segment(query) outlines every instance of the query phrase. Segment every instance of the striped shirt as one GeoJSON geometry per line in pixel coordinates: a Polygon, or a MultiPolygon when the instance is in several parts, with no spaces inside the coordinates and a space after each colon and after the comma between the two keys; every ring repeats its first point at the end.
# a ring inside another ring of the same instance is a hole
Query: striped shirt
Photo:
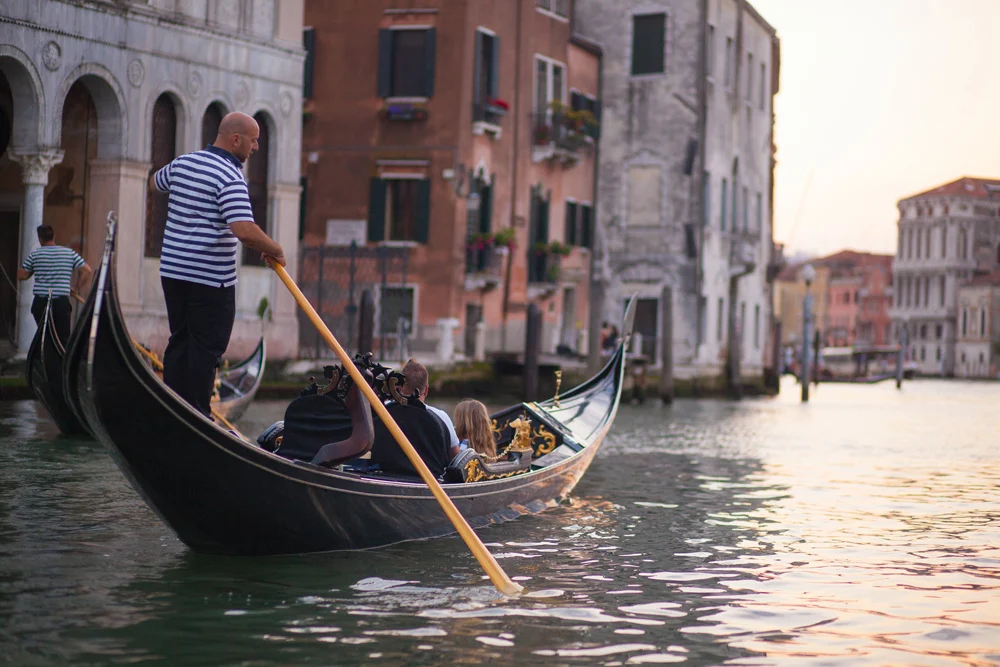
{"type": "Polygon", "coordinates": [[[82,257],[73,250],[67,247],[55,245],[37,247],[26,257],[22,265],[23,269],[32,273],[34,278],[33,295],[48,297],[50,289],[53,297],[69,296],[71,288],[71,281],[74,270],[84,266],[85,262],[82,257]]]}
{"type": "Polygon", "coordinates": [[[203,150],[180,156],[155,173],[154,182],[158,190],[169,193],[167,220],[161,253],[160,276],[218,287],[232,286],[237,282],[236,257],[238,241],[229,228],[230,223],[254,220],[247,185],[238,159],[227,151],[209,146],[203,150]]]}

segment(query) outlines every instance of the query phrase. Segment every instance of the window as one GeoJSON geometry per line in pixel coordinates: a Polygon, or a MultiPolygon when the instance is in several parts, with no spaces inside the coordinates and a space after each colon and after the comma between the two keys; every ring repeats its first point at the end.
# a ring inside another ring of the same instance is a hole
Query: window
{"type": "Polygon", "coordinates": [[[732,37],[727,37],[726,42],[724,69],[724,84],[727,88],[731,85],[732,75],[733,42],[732,37]]]}
{"type": "MultiPolygon", "coordinates": [[[[176,155],[177,112],[174,104],[169,95],[161,94],[154,103],[152,122],[152,143],[151,152],[152,174],[173,160],[176,155]]],[[[146,200],[145,235],[145,257],[160,257],[167,218],[168,194],[150,190],[146,200]]]]}
{"type": "Polygon", "coordinates": [[[723,178],[721,186],[721,203],[720,226],[721,231],[725,231],[726,227],[726,215],[727,193],[727,179],[723,178]]]}
{"type": "Polygon", "coordinates": [[[743,221],[743,226],[744,232],[750,231],[748,226],[749,220],[749,200],[748,187],[744,185],[743,190],[743,209],[742,213],[743,221]]]}
{"type": "Polygon", "coordinates": [[[740,303],[739,316],[739,338],[742,342],[745,331],[745,323],[746,305],[745,301],[740,303]]]}
{"type": "Polygon", "coordinates": [[[564,80],[564,66],[560,63],[536,56],[536,81],[535,112],[538,117],[546,117],[550,112],[552,102],[562,103],[565,99],[564,80]]]}
{"type": "Polygon", "coordinates": [[[980,337],[986,337],[986,309],[982,308],[980,311],[980,337]]]}
{"type": "Polygon", "coordinates": [[[920,349],[920,359],[921,361],[925,361],[926,357],[926,347],[922,346],[920,349]]]}
{"type": "Polygon", "coordinates": [[[924,254],[925,258],[930,258],[931,254],[931,238],[932,234],[930,229],[928,229],[925,238],[925,250],[924,254]]]}
{"type": "Polygon", "coordinates": [[[550,270],[554,265],[550,263],[547,254],[536,252],[534,248],[537,244],[549,244],[549,226],[551,191],[547,192],[544,198],[539,187],[532,187],[529,232],[529,242],[527,250],[528,260],[528,283],[550,282],[550,270]]]}
{"type": "Polygon", "coordinates": [[[946,257],[947,231],[947,228],[944,226],[942,226],[941,231],[941,250],[940,255],[942,258],[946,257]]]}
{"type": "Polygon", "coordinates": [[[939,294],[940,298],[940,305],[943,306],[945,305],[946,288],[946,278],[943,274],[940,279],[940,290],[939,294]]]}
{"type": "Polygon", "coordinates": [[[923,230],[916,230],[916,258],[919,259],[921,258],[921,249],[923,238],[922,239],[923,234],[923,230]]]}
{"type": "Polygon", "coordinates": [[[723,340],[724,306],[724,298],[720,297],[718,300],[717,327],[717,341],[720,342],[723,340]]]}
{"type": "Polygon", "coordinates": [[[577,210],[577,204],[573,201],[567,201],[565,209],[565,219],[564,223],[565,231],[565,243],[571,246],[577,244],[577,227],[578,221],[577,210]]]}
{"type": "Polygon", "coordinates": [[[942,351],[940,346],[939,345],[936,349],[936,361],[940,361],[942,357],[942,351]]]}
{"type": "Polygon", "coordinates": [[[760,336],[760,305],[758,304],[754,306],[754,348],[759,348],[760,336]]]}
{"type": "Polygon", "coordinates": [[[570,106],[573,111],[588,111],[593,116],[595,123],[588,128],[587,132],[593,139],[598,140],[600,137],[600,128],[601,106],[600,102],[594,97],[590,95],[576,91],[570,92],[570,106]]]}
{"type": "Polygon", "coordinates": [[[737,191],[737,180],[734,175],[732,191],[732,197],[731,228],[734,232],[738,230],[737,217],[737,206],[738,202],[737,191]]]}
{"type": "Polygon", "coordinates": [[[551,12],[561,17],[568,17],[568,4],[569,0],[536,0],[536,8],[551,12]]]}
{"type": "Polygon", "coordinates": [[[379,31],[379,47],[378,96],[383,98],[394,97],[417,97],[428,98],[433,96],[434,84],[436,31],[432,28],[408,28],[406,29],[383,29],[379,31]]]}
{"type": "Polygon", "coordinates": [[[748,104],[752,103],[753,79],[753,61],[754,63],[753,55],[748,53],[747,56],[747,78],[745,94],[745,99],[748,104]]]}
{"type": "Polygon", "coordinates": [[[385,287],[379,286],[379,323],[380,333],[399,333],[402,325],[408,331],[412,331],[414,319],[414,287],[385,287]]]}
{"type": "Polygon", "coordinates": [[[475,36],[475,49],[474,84],[473,86],[474,120],[485,120],[484,106],[499,97],[499,37],[477,29],[475,36]]]}
{"type": "Polygon", "coordinates": [[[707,322],[707,297],[701,296],[699,299],[699,322],[700,326],[699,333],[699,344],[707,340],[708,323],[707,322]]]}
{"type": "Polygon", "coordinates": [[[413,241],[427,244],[429,232],[430,181],[422,178],[372,178],[370,186],[368,237],[369,242],[394,241],[413,241]]]}
{"type": "Polygon", "coordinates": [[[925,340],[927,339],[927,325],[925,324],[921,326],[919,331],[920,333],[920,339],[925,340]]]}
{"type": "Polygon", "coordinates": [[[961,336],[965,337],[967,334],[968,312],[966,308],[962,308],[961,329],[961,336]]]}
{"type": "Polygon", "coordinates": [[[631,70],[632,75],[658,74],[665,72],[666,20],[666,13],[633,15],[632,55],[631,70]]]}
{"type": "Polygon", "coordinates": [[[313,85],[314,75],[315,51],[315,30],[311,27],[303,28],[303,46],[306,53],[304,62],[303,91],[303,98],[308,99],[312,98],[314,89],[313,85]]]}
{"type": "MultiPolygon", "coordinates": [[[[251,206],[255,223],[265,232],[270,231],[269,220],[269,209],[268,191],[271,180],[269,172],[270,160],[269,121],[266,115],[261,112],[253,116],[259,127],[258,150],[248,159],[246,167],[246,178],[251,206]]],[[[264,266],[263,255],[247,246],[243,245],[243,261],[244,265],[264,266]]]]}
{"type": "Polygon", "coordinates": [[[935,326],[936,339],[940,340],[942,337],[943,332],[943,328],[941,324],[939,324],[935,326]]]}
{"type": "Polygon", "coordinates": [[[592,205],[586,204],[579,204],[580,217],[579,224],[579,246],[593,249],[593,237],[594,233],[593,226],[593,209],[592,205]]]}
{"type": "Polygon", "coordinates": [[[706,74],[708,78],[714,78],[715,60],[715,26],[710,24],[709,23],[706,54],[706,74]]]}
{"type": "Polygon", "coordinates": [[[711,180],[709,171],[703,171],[703,226],[707,227],[709,225],[711,212],[711,180]]]}
{"type": "Polygon", "coordinates": [[[765,110],[766,88],[766,65],[762,62],[760,65],[759,92],[759,106],[760,110],[765,110]]]}
{"type": "Polygon", "coordinates": [[[964,228],[960,228],[958,232],[957,241],[957,255],[959,259],[967,259],[967,236],[964,228]]]}

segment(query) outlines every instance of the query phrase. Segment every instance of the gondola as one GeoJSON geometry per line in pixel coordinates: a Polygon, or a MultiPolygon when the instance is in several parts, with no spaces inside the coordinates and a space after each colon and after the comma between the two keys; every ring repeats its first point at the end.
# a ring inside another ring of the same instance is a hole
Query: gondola
{"type": "MultiPolygon", "coordinates": [[[[196,552],[232,555],[267,555],[371,548],[408,540],[438,537],[455,531],[426,485],[418,480],[336,468],[328,469],[285,459],[229,433],[192,409],[154,375],[132,345],[118,301],[113,256],[114,227],[112,223],[96,284],[96,295],[87,342],[72,349],[67,370],[79,387],[82,409],[91,431],[106,447],[134,489],[187,546],[196,552]]],[[[603,369],[587,382],[553,400],[518,404],[494,415],[502,444],[514,436],[510,423],[525,415],[530,421],[531,466],[520,474],[477,482],[445,484],[446,491],[473,528],[552,508],[572,491],[593,460],[618,411],[624,373],[624,349],[621,345],[603,369]]],[[[622,340],[628,341],[631,315],[622,340]]]]}
{"type": "Polygon", "coordinates": [[[265,338],[261,337],[260,341],[250,356],[237,364],[219,372],[218,376],[217,393],[213,399],[212,406],[216,413],[231,422],[239,419],[246,411],[255,396],[263,378],[266,354],[265,338]]]}
{"type": "Polygon", "coordinates": [[[36,332],[28,351],[25,376],[27,383],[36,397],[43,405],[61,432],[67,435],[86,434],[86,429],[70,404],[71,400],[64,391],[62,381],[65,352],[64,341],[60,341],[55,325],[50,299],[47,304],[42,321],[36,332]]]}

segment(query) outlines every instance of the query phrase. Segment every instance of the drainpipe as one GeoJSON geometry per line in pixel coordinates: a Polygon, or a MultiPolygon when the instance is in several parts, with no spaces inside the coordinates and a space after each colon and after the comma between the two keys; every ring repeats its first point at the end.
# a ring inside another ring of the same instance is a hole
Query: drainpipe
{"type": "MultiPolygon", "coordinates": [[[[517,195],[518,187],[518,159],[520,154],[519,137],[520,113],[520,77],[521,69],[520,65],[522,26],[522,7],[525,0],[518,0],[517,5],[516,18],[517,24],[515,42],[515,81],[512,118],[513,126],[512,152],[513,160],[511,172],[510,203],[510,217],[509,224],[511,228],[515,228],[517,195]]],[[[507,253],[507,264],[504,281],[502,305],[501,352],[506,352],[507,326],[509,311],[512,267],[514,250],[507,253]]]]}

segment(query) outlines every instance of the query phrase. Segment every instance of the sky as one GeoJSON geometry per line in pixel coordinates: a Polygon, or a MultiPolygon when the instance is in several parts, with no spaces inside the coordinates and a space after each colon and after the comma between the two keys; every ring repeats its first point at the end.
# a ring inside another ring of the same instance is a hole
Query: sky
{"type": "Polygon", "coordinates": [[[781,44],[780,89],[775,99],[777,159],[775,178],[774,240],[786,243],[786,253],[828,254],[844,248],[892,254],[896,248],[897,200],[964,176],[1000,177],[1000,79],[994,69],[1000,65],[1000,0],[750,0],[752,4],[777,31],[781,44]]]}

